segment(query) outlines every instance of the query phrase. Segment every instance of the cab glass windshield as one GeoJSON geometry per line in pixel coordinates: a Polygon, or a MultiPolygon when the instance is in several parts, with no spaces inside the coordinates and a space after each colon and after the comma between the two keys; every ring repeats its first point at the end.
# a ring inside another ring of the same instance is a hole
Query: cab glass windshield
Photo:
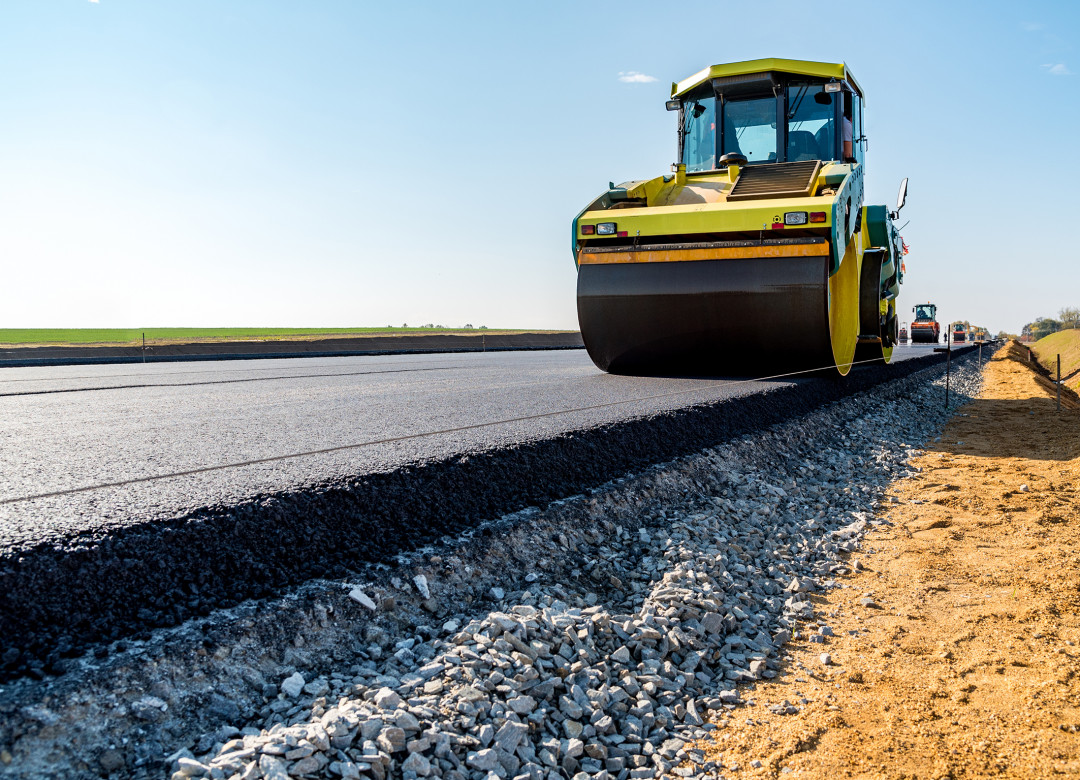
{"type": "Polygon", "coordinates": [[[835,114],[834,95],[824,91],[823,85],[793,85],[788,87],[787,104],[787,161],[818,160],[831,160],[835,158],[834,118],[835,114]]]}
{"type": "Polygon", "coordinates": [[[916,306],[915,311],[916,319],[920,320],[933,318],[933,310],[928,306],[916,306]]]}
{"type": "Polygon", "coordinates": [[[688,172],[711,170],[715,167],[715,112],[716,100],[712,96],[686,102],[683,108],[683,161],[688,172]]]}
{"type": "Polygon", "coordinates": [[[762,98],[735,100],[726,100],[723,107],[724,127],[722,153],[739,153],[746,157],[748,162],[768,162],[777,160],[776,99],[771,96],[762,98]]]}

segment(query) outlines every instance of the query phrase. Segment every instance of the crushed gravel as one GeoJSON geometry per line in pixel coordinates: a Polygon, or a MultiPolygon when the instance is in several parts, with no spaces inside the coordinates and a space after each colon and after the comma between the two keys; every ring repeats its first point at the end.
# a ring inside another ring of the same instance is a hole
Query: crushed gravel
{"type": "MultiPolygon", "coordinates": [[[[0,775],[34,777],[44,764],[65,767],[68,776],[263,778],[316,777],[475,780],[612,780],[722,772],[693,746],[717,720],[743,704],[739,684],[775,676],[783,644],[814,621],[813,593],[845,585],[836,579],[858,564],[852,560],[887,484],[908,474],[905,461],[944,425],[943,370],[937,365],[814,412],[539,509],[528,509],[398,559],[393,567],[373,565],[362,579],[308,584],[286,599],[252,604],[114,651],[104,676],[87,669],[82,679],[42,700],[36,683],[20,682],[22,697],[0,689],[0,775]]],[[[977,393],[979,373],[969,356],[954,361],[950,392],[956,404],[977,393]]],[[[835,624],[817,629],[823,637],[849,628],[835,624]]]]}

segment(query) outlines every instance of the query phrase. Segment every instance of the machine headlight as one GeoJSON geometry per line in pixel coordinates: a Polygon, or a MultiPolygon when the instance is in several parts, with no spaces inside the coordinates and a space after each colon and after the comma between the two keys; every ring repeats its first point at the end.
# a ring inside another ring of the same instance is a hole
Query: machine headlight
{"type": "Polygon", "coordinates": [[[784,214],[784,225],[802,225],[807,224],[808,218],[807,212],[788,212],[784,214]]]}
{"type": "Polygon", "coordinates": [[[596,233],[599,235],[616,235],[616,223],[600,223],[596,225],[596,233]]]}

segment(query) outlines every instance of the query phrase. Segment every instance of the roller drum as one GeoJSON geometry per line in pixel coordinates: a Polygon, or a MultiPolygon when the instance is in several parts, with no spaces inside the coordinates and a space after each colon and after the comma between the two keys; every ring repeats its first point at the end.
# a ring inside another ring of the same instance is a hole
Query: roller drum
{"type": "Polygon", "coordinates": [[[939,343],[939,338],[935,336],[931,328],[917,327],[913,326],[909,328],[909,338],[914,343],[939,343]]]}
{"type": "Polygon", "coordinates": [[[824,256],[727,259],[680,262],[583,264],[579,267],[577,303],[581,332],[588,354],[600,369],[614,373],[641,374],[686,374],[724,376],[763,376],[833,366],[833,354],[830,339],[828,258],[824,256]]]}

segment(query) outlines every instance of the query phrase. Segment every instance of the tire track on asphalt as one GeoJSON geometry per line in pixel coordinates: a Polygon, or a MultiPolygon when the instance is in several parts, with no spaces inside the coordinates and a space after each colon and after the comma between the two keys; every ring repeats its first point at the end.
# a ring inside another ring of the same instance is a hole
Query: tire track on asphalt
{"type": "MultiPolygon", "coordinates": [[[[236,468],[241,468],[374,446],[396,443],[435,436],[451,434],[590,411],[624,405],[681,396],[718,387],[729,388],[736,385],[762,382],[815,374],[825,369],[817,368],[763,377],[732,380],[681,390],[583,406],[474,424],[311,450],[141,477],[25,496],[0,499],[0,505],[4,505],[62,496],[196,475],[236,468]]],[[[262,381],[269,378],[252,378],[237,380],[222,380],[198,384],[227,384],[235,382],[262,381]]],[[[852,366],[880,362],[875,360],[855,361],[852,366]]],[[[188,386],[188,382],[178,385],[149,385],[154,386],[188,386]]],[[[397,372],[360,372],[360,374],[375,373],[398,373],[397,372]]],[[[355,374],[332,374],[328,376],[350,376],[355,374]]],[[[416,369],[416,371],[439,370],[434,368],[416,369]]],[[[706,397],[703,402],[716,401],[706,397]]]]}
{"type": "MultiPolygon", "coordinates": [[[[561,410],[444,429],[299,452],[155,475],[12,498],[0,499],[0,505],[11,504],[86,492],[195,475],[235,468],[239,468],[305,457],[314,456],[441,435],[446,435],[502,425],[511,424],[594,410],[633,403],[637,403],[700,392],[710,388],[697,387],[684,390],[561,410]]],[[[724,383],[725,387],[729,385],[762,380],[742,380],[741,382],[724,383]]]]}
{"type": "Polygon", "coordinates": [[[427,367],[423,368],[399,369],[376,371],[288,375],[265,377],[252,377],[191,382],[158,382],[90,387],[46,389],[8,392],[0,392],[0,398],[13,397],[113,390],[138,389],[161,387],[178,387],[201,386],[309,378],[363,376],[368,375],[406,373],[433,371],[460,370],[460,367],[427,367]]]}

